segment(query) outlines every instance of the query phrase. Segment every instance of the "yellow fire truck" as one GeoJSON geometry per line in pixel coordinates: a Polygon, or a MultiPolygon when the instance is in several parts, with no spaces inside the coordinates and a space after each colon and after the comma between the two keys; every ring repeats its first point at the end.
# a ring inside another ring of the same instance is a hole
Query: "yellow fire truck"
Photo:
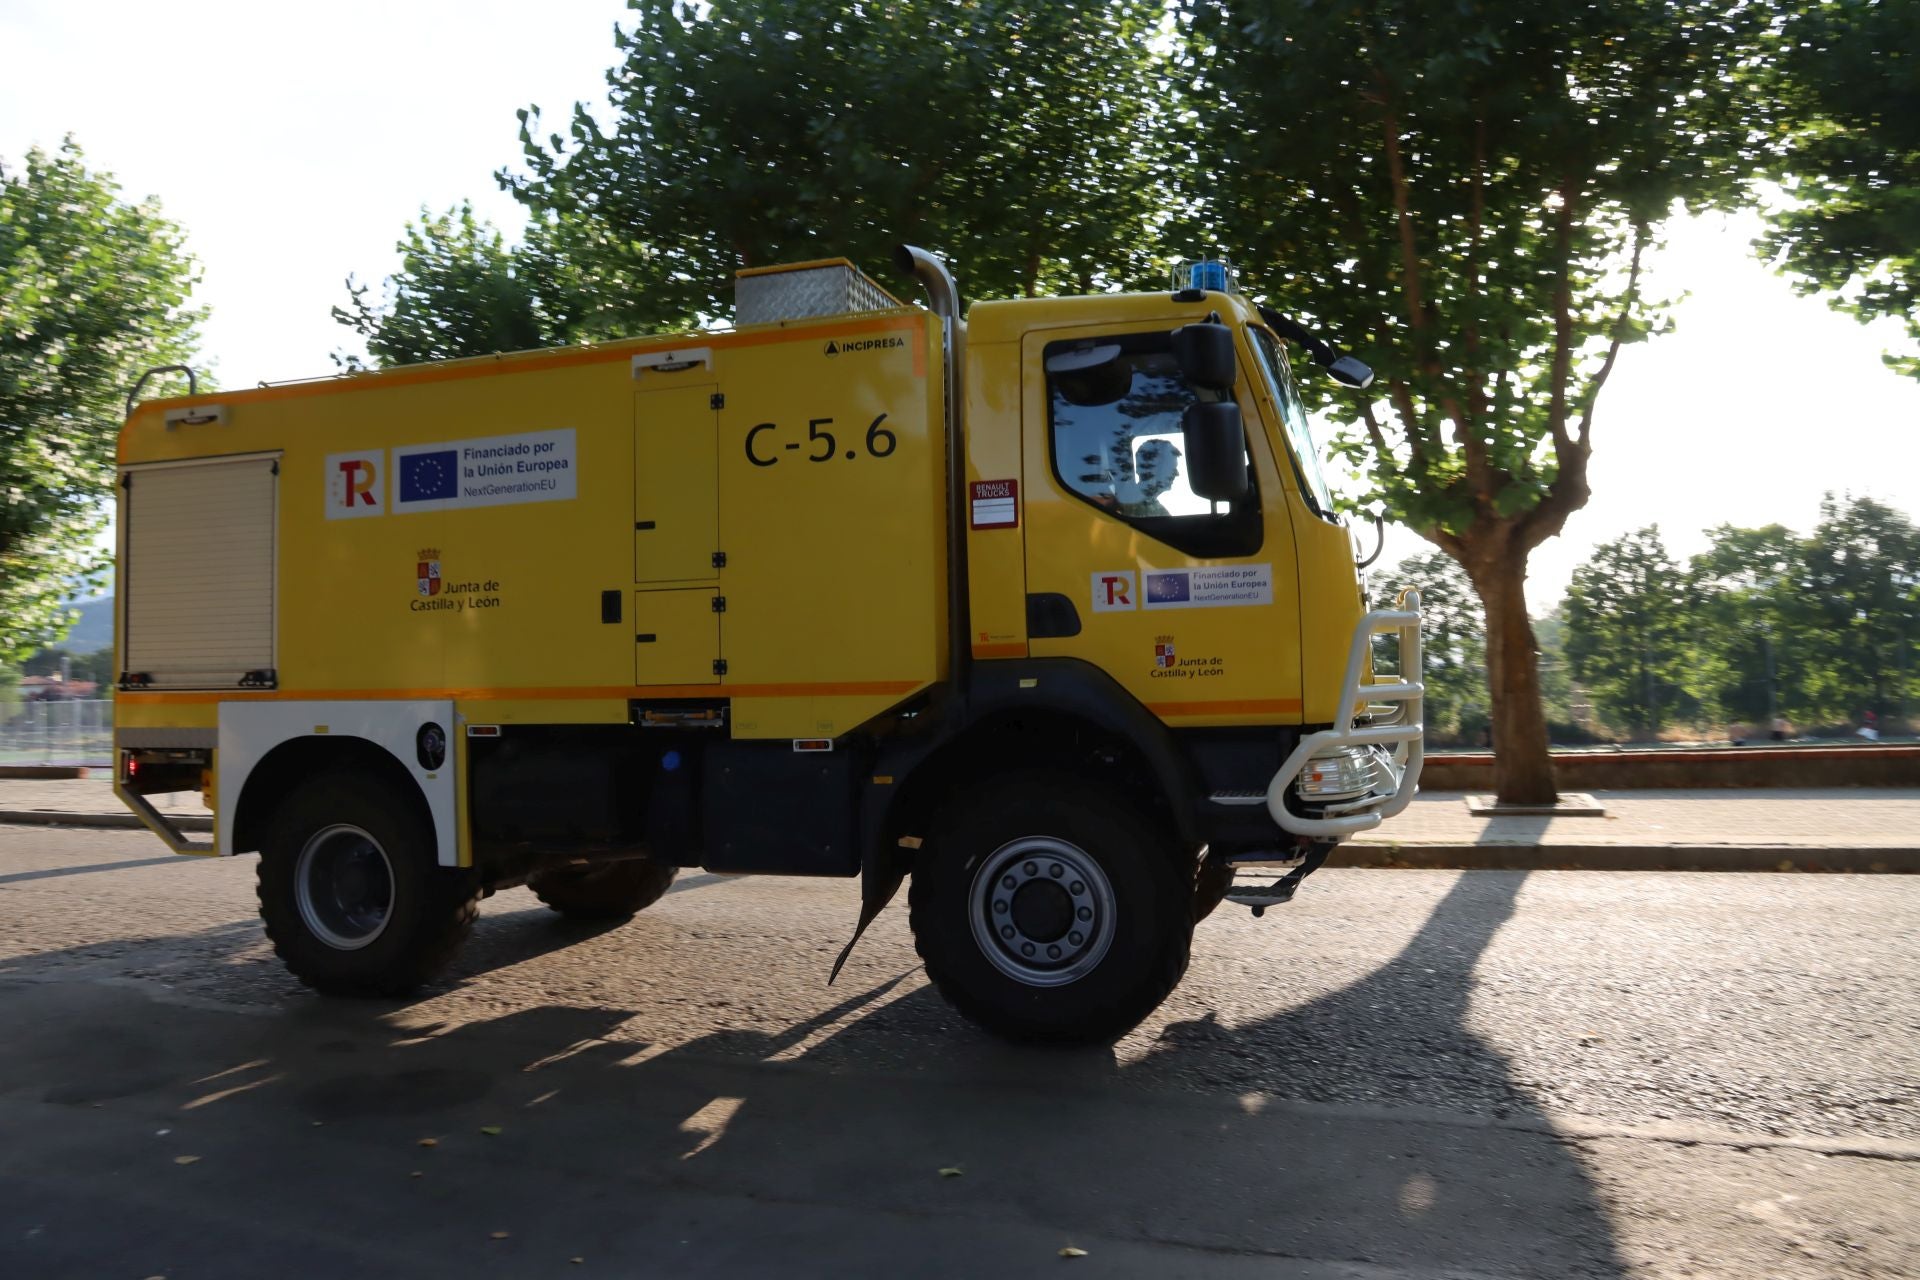
{"type": "Polygon", "coordinates": [[[1058,1041],[1111,1039],[1151,1012],[1183,975],[1195,922],[1226,898],[1259,911],[1287,900],[1341,838],[1396,814],[1414,795],[1421,757],[1418,593],[1366,612],[1348,530],[1336,519],[1282,340],[1298,343],[1343,382],[1365,385],[1366,367],[1240,294],[1224,262],[1185,263],[1169,292],[976,303],[966,313],[939,259],[903,245],[897,266],[927,290],[930,309],[903,304],[843,260],[741,273],[735,329],[480,358],[141,403],[136,386],[119,446],[116,792],[179,853],[257,853],[265,930],[292,973],[321,992],[401,992],[429,978],[465,939],[481,896],[522,883],[563,914],[625,918],[661,897],[678,869],[862,877],[860,932],[910,875],[910,921],[930,977],[959,1010],[1000,1035],[1058,1041]],[[200,788],[216,814],[210,843],[184,837],[149,797],[200,788]],[[1373,672],[1371,639],[1397,633],[1403,677],[1373,672]]]}

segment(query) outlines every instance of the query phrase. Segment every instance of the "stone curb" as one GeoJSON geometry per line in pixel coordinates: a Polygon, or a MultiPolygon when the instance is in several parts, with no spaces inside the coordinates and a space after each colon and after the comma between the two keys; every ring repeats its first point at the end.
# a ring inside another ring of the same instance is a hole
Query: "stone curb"
{"type": "Polygon", "coordinates": [[[1545,870],[1806,871],[1920,874],[1920,847],[1860,847],[1673,845],[1471,845],[1351,843],[1340,846],[1329,860],[1328,866],[1388,868],[1545,870]]]}
{"type": "Polygon", "coordinates": [[[84,766],[0,764],[0,780],[82,780],[89,777],[89,766],[84,766]]]}
{"type": "MultiPolygon", "coordinates": [[[[1468,845],[1351,843],[1340,846],[1330,861],[1329,866],[1373,868],[1549,870],[1819,871],[1920,874],[1920,847],[1892,848],[1855,847],[1655,845],[1629,846],[1519,845],[1468,845]]],[[[133,813],[0,810],[0,824],[25,824],[87,828],[144,829],[144,825],[133,813]]],[[[210,816],[169,815],[182,832],[210,832],[214,826],[210,816]]]]}
{"type": "MultiPolygon", "coordinates": [[[[145,829],[145,825],[134,813],[79,812],[48,810],[0,810],[0,824],[19,824],[90,828],[145,829]]],[[[213,830],[213,820],[210,816],[190,815],[166,815],[181,832],[209,832],[213,830]]]]}

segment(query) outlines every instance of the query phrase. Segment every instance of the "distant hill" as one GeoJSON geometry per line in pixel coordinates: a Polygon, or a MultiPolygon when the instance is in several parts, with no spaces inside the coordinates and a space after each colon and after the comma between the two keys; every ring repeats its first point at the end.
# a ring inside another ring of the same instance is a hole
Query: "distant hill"
{"type": "Polygon", "coordinates": [[[75,654],[88,654],[108,647],[113,643],[114,597],[108,596],[82,602],[77,605],[79,616],[67,638],[56,646],[75,654]]]}

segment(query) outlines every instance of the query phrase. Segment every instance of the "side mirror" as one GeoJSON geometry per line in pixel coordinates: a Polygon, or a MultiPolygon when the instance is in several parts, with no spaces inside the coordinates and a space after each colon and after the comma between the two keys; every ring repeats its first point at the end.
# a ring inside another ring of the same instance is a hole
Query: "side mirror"
{"type": "Polygon", "coordinates": [[[1236,501],[1245,497],[1250,486],[1245,438],[1239,406],[1231,401],[1190,403],[1182,416],[1189,484],[1196,496],[1213,501],[1236,501]]]}
{"type": "Polygon", "coordinates": [[[1224,394],[1230,393],[1235,380],[1236,364],[1231,330],[1227,325],[1212,321],[1184,325],[1172,333],[1172,347],[1180,368],[1188,383],[1199,388],[1224,394]]]}
{"type": "Polygon", "coordinates": [[[1337,381],[1346,386],[1357,389],[1363,389],[1371,385],[1374,377],[1372,369],[1362,361],[1350,355],[1341,355],[1326,366],[1330,375],[1337,381]]]}

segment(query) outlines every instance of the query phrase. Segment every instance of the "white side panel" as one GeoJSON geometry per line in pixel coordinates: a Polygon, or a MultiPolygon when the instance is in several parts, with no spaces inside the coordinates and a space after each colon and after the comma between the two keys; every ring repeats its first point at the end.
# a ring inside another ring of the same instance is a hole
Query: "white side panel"
{"type": "Polygon", "coordinates": [[[123,671],[147,674],[154,688],[215,688],[236,686],[246,673],[274,668],[276,458],[259,456],[128,468],[122,511],[127,527],[120,577],[125,589],[125,652],[118,663],[123,671]]]}
{"type": "Polygon", "coordinates": [[[405,768],[425,796],[433,822],[439,864],[457,865],[455,778],[455,749],[461,741],[450,700],[396,701],[364,701],[222,702],[219,709],[217,788],[221,810],[216,821],[217,852],[225,856],[233,853],[232,819],[250,773],[271,750],[288,739],[322,735],[332,739],[358,737],[384,748],[405,768]],[[446,736],[447,757],[439,769],[430,772],[419,765],[416,737],[423,725],[436,723],[446,736]]]}

